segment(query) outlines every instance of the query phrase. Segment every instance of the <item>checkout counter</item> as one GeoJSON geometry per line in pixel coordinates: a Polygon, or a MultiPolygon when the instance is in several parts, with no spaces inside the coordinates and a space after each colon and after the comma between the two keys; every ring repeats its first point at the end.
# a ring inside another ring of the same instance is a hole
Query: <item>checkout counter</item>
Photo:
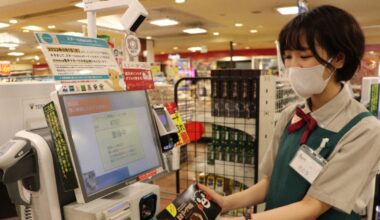
{"type": "Polygon", "coordinates": [[[49,128],[44,128],[20,131],[10,140],[0,146],[0,179],[7,187],[10,196],[13,202],[17,207],[21,219],[51,220],[70,219],[93,220],[98,219],[117,220],[154,219],[159,210],[159,186],[145,183],[144,181],[164,172],[163,163],[167,169],[171,169],[171,151],[178,138],[175,126],[167,112],[162,106],[152,109],[145,91],[109,92],[82,94],[60,94],[53,92],[51,97],[53,101],[44,107],[45,115],[49,128]],[[166,162],[162,162],[165,156],[166,162]]]}

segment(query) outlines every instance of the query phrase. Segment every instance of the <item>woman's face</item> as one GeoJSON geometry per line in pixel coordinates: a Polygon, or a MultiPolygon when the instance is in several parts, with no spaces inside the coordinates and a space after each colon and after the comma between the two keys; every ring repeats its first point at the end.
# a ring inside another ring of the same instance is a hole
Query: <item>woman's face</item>
{"type": "MultiPolygon", "coordinates": [[[[284,64],[286,68],[292,67],[296,67],[305,68],[313,67],[320,64],[317,59],[313,56],[312,51],[308,48],[306,42],[301,45],[306,49],[302,50],[285,50],[284,53],[284,64]]],[[[317,45],[316,46],[316,50],[318,54],[321,58],[325,60],[329,60],[330,58],[327,53],[327,52],[317,45]]],[[[327,68],[325,68],[325,71],[323,75],[323,79],[326,79],[330,77],[331,71],[327,68]]]]}

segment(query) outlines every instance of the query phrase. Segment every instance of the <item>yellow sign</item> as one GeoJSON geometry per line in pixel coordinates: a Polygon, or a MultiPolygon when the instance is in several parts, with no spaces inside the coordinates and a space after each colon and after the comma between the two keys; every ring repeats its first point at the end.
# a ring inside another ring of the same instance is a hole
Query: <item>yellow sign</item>
{"type": "Polygon", "coordinates": [[[177,211],[175,205],[172,203],[170,203],[166,208],[166,209],[174,218],[177,214],[177,211]]]}
{"type": "Polygon", "coordinates": [[[151,72],[153,76],[154,76],[160,73],[161,71],[161,69],[160,64],[152,64],[151,67],[151,72]]]}
{"type": "Polygon", "coordinates": [[[180,118],[180,114],[177,112],[173,113],[175,114],[171,114],[171,116],[177,128],[178,132],[179,140],[176,144],[176,146],[182,146],[188,143],[190,143],[190,139],[188,135],[185,127],[181,117],[180,118]]]}

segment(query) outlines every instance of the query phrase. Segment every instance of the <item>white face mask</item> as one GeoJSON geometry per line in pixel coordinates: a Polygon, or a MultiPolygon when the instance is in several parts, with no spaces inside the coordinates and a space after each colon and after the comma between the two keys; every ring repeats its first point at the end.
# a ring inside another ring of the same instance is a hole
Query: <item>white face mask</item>
{"type": "MultiPolygon", "coordinates": [[[[322,93],[326,87],[328,82],[335,72],[331,73],[330,77],[323,81],[323,74],[326,67],[321,64],[308,68],[294,67],[290,67],[286,69],[289,78],[294,91],[300,96],[304,98],[308,98],[313,95],[322,93]]],[[[329,64],[333,58],[332,58],[328,60],[329,64]]]]}

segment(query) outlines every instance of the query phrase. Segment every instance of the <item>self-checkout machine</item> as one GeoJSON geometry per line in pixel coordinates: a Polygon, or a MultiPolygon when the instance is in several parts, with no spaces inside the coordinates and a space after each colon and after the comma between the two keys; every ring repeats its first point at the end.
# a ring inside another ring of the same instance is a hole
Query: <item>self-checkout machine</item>
{"type": "Polygon", "coordinates": [[[160,141],[165,169],[165,170],[170,171],[174,171],[179,169],[180,159],[180,148],[175,146],[179,139],[178,130],[168,111],[164,105],[153,105],[153,114],[156,122],[160,137],[160,141]]]}
{"type": "MultiPolygon", "coordinates": [[[[49,128],[17,132],[14,138],[0,147],[0,177],[9,189],[11,198],[19,208],[21,219],[35,219],[39,220],[66,219],[152,219],[159,210],[159,186],[137,182],[162,172],[162,156],[155,122],[150,104],[145,91],[126,91],[120,80],[120,71],[106,42],[95,38],[86,38],[47,33],[35,33],[56,80],[60,82],[58,91],[52,93],[52,102],[43,107],[49,128]]],[[[85,9],[90,12],[89,21],[98,9],[128,5],[132,19],[127,20],[131,29],[136,29],[146,15],[146,12],[138,1],[112,1],[87,2],[85,9]]]]}

